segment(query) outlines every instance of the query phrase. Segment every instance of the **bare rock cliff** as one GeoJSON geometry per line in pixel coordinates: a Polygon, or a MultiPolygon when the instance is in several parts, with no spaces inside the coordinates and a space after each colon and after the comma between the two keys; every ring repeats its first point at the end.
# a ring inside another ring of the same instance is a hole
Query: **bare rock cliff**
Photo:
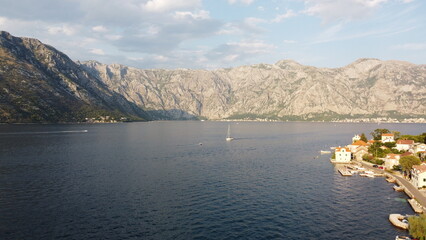
{"type": "Polygon", "coordinates": [[[360,59],[346,67],[331,69],[306,66],[290,60],[285,60],[272,64],[261,64],[209,71],[184,69],[170,70],[143,70],[116,64],[107,65],[92,61],[81,63],[88,71],[106,84],[110,89],[124,95],[126,99],[151,112],[158,118],[168,118],[177,119],[199,117],[210,119],[239,118],[308,119],[329,119],[334,117],[379,116],[426,116],[426,65],[419,65],[398,61],[382,61],[375,59],[360,59]]]}

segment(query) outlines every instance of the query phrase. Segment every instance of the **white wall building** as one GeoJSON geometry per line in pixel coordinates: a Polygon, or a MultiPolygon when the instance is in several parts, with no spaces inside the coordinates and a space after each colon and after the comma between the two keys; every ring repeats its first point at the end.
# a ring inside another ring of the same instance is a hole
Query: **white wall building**
{"type": "Polygon", "coordinates": [[[412,169],[411,170],[412,179],[411,180],[413,185],[418,188],[426,187],[426,165],[424,164],[420,165],[414,165],[412,169]]]}
{"type": "Polygon", "coordinates": [[[413,150],[414,148],[414,153],[423,152],[425,152],[426,150],[426,144],[422,143],[415,143],[414,147],[413,150]]]}
{"type": "Polygon", "coordinates": [[[384,162],[385,168],[390,170],[394,168],[392,167],[395,166],[400,165],[399,161],[400,159],[400,155],[398,154],[387,154],[385,158],[384,157],[385,164],[384,162]]]}
{"type": "Polygon", "coordinates": [[[381,139],[382,143],[391,142],[395,142],[394,138],[394,134],[389,133],[387,134],[383,134],[381,135],[381,139]]]}
{"type": "Polygon", "coordinates": [[[343,147],[337,147],[335,150],[335,158],[334,162],[339,163],[347,163],[351,161],[351,152],[349,148],[343,147]]]}
{"type": "Polygon", "coordinates": [[[395,148],[400,151],[404,150],[405,151],[413,150],[414,145],[414,141],[412,140],[398,140],[396,144],[396,147],[395,148]]]}
{"type": "Polygon", "coordinates": [[[352,139],[352,142],[355,142],[360,140],[361,139],[360,135],[356,134],[352,139]]]}

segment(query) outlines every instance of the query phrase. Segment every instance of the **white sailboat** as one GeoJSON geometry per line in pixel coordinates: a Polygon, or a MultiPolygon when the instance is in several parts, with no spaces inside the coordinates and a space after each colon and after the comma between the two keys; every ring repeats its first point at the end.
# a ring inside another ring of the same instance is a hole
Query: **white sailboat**
{"type": "Polygon", "coordinates": [[[231,137],[231,134],[230,125],[228,125],[228,130],[227,134],[226,141],[231,141],[235,139],[231,137]]]}

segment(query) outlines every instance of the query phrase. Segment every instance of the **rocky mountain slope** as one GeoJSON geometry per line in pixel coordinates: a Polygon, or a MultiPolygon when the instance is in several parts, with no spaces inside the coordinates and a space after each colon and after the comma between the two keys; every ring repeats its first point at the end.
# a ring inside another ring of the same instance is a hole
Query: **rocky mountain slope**
{"type": "Polygon", "coordinates": [[[0,36],[0,122],[72,122],[81,121],[88,117],[108,116],[118,118],[123,117],[137,119],[149,118],[147,114],[133,103],[128,101],[124,97],[109,89],[105,84],[89,74],[85,70],[62,53],[50,46],[46,45],[35,39],[15,37],[6,32],[1,31],[0,36]]]}
{"type": "Polygon", "coordinates": [[[361,59],[345,67],[332,69],[307,66],[288,60],[280,61],[274,64],[261,64],[209,71],[184,69],[168,70],[160,69],[148,70],[138,69],[117,64],[107,65],[93,61],[85,62],[74,62],[61,52],[35,39],[13,37],[5,32],[0,32],[0,122],[67,122],[80,121],[88,117],[111,116],[118,118],[123,116],[135,119],[192,119],[196,118],[217,119],[225,119],[264,118],[286,120],[330,120],[334,118],[377,117],[387,116],[396,117],[426,117],[426,65],[419,65],[398,61],[382,61],[375,59],[361,59]]]}
{"type": "Polygon", "coordinates": [[[328,120],[341,117],[377,117],[381,116],[404,117],[426,117],[426,65],[419,65],[398,61],[382,61],[375,59],[361,59],[345,67],[332,69],[306,66],[287,60],[271,64],[262,64],[210,71],[181,69],[173,70],[143,70],[115,64],[107,65],[92,61],[80,63],[88,71],[102,81],[112,90],[121,94],[128,100],[150,111],[157,118],[166,118],[178,119],[194,117],[212,119],[235,118],[261,118],[297,120],[328,120]]]}

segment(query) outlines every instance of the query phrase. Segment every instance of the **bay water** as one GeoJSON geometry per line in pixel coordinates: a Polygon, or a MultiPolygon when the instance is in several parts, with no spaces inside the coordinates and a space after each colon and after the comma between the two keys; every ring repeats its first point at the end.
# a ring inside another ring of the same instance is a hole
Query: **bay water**
{"type": "Polygon", "coordinates": [[[342,177],[329,161],[330,155],[320,155],[319,150],[329,150],[331,146],[343,146],[350,143],[354,134],[364,133],[368,136],[375,128],[385,128],[407,134],[420,134],[426,131],[426,124],[315,123],[301,122],[240,122],[159,121],[115,124],[5,125],[0,125],[0,239],[394,239],[395,235],[406,235],[407,232],[393,227],[388,220],[389,213],[413,214],[404,193],[395,192],[383,178],[342,177]],[[225,141],[228,125],[235,140],[230,142],[225,141]]]}

